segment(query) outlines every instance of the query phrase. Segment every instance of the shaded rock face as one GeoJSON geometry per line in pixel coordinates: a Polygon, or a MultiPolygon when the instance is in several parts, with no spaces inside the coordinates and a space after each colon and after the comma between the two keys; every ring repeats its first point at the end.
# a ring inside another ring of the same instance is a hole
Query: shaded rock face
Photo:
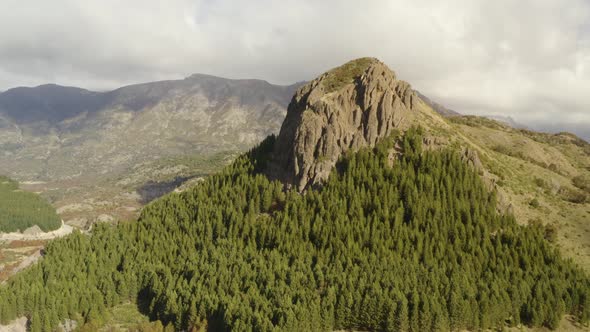
{"type": "Polygon", "coordinates": [[[302,191],[325,180],[341,155],[350,150],[357,150],[362,147],[375,145],[379,139],[389,135],[396,129],[403,130],[410,126],[417,97],[408,83],[396,79],[395,73],[375,58],[361,58],[327,72],[298,90],[291,102],[276,142],[272,161],[267,172],[270,178],[281,180],[289,186],[302,191]]]}

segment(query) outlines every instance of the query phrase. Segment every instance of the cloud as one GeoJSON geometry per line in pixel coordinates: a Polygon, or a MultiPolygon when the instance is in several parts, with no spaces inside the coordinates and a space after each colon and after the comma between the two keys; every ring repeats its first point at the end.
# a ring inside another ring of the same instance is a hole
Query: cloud
{"type": "Polygon", "coordinates": [[[106,89],[135,82],[182,77],[198,72],[237,78],[261,78],[284,84],[309,79],[354,57],[375,56],[383,60],[403,78],[435,100],[464,113],[510,115],[520,122],[551,123],[557,117],[563,123],[590,123],[590,3],[586,0],[499,0],[495,1],[475,0],[358,1],[344,0],[284,0],[279,2],[267,0],[235,1],[225,0],[131,0],[123,2],[115,0],[89,1],[65,0],[42,1],[0,0],[0,89],[21,85],[33,85],[50,82],[80,86],[95,89],[106,89]]]}

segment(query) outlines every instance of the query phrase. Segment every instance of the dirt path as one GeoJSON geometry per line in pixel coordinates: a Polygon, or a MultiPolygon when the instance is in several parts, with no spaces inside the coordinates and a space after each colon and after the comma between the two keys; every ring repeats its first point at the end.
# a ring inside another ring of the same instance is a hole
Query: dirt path
{"type": "Polygon", "coordinates": [[[14,268],[11,272],[11,275],[13,275],[29,266],[33,264],[42,257],[41,252],[41,250],[37,250],[33,255],[27,256],[24,260],[20,262],[18,266],[14,268]]]}
{"type": "Polygon", "coordinates": [[[31,234],[26,234],[14,232],[12,233],[0,233],[0,241],[30,240],[48,240],[64,236],[71,233],[73,231],[73,227],[66,224],[62,221],[62,226],[58,229],[54,231],[41,233],[31,234]]]}

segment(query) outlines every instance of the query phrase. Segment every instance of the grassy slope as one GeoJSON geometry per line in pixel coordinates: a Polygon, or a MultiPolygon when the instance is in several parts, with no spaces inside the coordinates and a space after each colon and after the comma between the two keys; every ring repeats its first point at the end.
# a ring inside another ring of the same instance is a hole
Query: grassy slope
{"type": "Polygon", "coordinates": [[[572,258],[585,269],[590,271],[590,204],[574,204],[563,199],[559,192],[563,187],[573,191],[572,179],[577,175],[590,173],[586,167],[590,164],[590,157],[579,147],[570,143],[544,143],[536,141],[517,131],[492,129],[487,127],[473,127],[465,125],[456,125],[461,132],[479,145],[489,158],[484,161],[485,168],[492,169],[499,178],[503,178],[501,189],[514,205],[514,212],[519,222],[524,223],[539,220],[544,224],[554,224],[558,231],[557,244],[565,256],[572,258]],[[507,150],[520,152],[515,157],[497,151],[499,146],[507,150]],[[558,165],[554,170],[538,165],[538,162],[558,165]],[[530,204],[536,198],[540,207],[535,207],[530,204]]]}
{"type": "Polygon", "coordinates": [[[457,144],[461,146],[468,146],[477,151],[489,178],[499,183],[497,188],[513,206],[513,211],[519,223],[526,224],[539,221],[546,225],[554,225],[557,230],[557,237],[555,244],[565,257],[569,257],[586,270],[590,272],[590,203],[577,204],[566,201],[560,191],[567,190],[580,191],[572,185],[572,179],[579,175],[590,176],[590,145],[585,146],[574,137],[567,134],[554,135],[529,132],[511,128],[495,121],[474,117],[465,117],[452,120],[442,118],[426,105],[421,102],[419,106],[420,120],[445,144],[457,144]],[[539,202],[539,207],[534,207],[530,203],[535,199],[539,202]]]}
{"type": "Polygon", "coordinates": [[[377,61],[376,59],[372,58],[359,58],[346,63],[329,71],[325,74],[326,76],[323,82],[327,92],[332,92],[339,89],[344,85],[349,84],[353,82],[355,78],[360,76],[364,73],[368,66],[377,61]]]}

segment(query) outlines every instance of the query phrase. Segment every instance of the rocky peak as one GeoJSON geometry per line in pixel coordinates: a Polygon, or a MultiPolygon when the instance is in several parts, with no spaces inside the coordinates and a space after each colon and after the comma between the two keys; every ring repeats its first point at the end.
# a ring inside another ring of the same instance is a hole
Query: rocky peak
{"type": "Polygon", "coordinates": [[[340,156],[347,151],[375,145],[378,140],[392,133],[394,129],[404,129],[409,126],[417,98],[409,84],[396,78],[396,74],[380,61],[374,58],[360,58],[328,71],[299,89],[289,105],[286,118],[282,125],[275,147],[273,158],[268,170],[268,175],[302,191],[326,179],[340,156]]]}

